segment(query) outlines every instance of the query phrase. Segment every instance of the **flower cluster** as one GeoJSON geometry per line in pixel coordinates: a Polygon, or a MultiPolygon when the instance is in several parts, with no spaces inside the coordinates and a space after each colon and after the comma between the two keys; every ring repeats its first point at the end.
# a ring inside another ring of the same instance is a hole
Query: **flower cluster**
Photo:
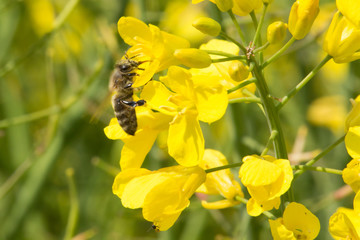
{"type": "MultiPolygon", "coordinates": [[[[132,98],[138,101],[119,100],[119,103],[136,112],[137,128],[134,136],[127,134],[118,123],[119,118],[128,116],[119,112],[104,130],[107,137],[114,140],[119,139],[124,142],[120,160],[121,172],[116,176],[113,186],[113,193],[119,197],[124,207],[131,208],[142,208],[143,218],[152,222],[155,230],[164,231],[171,227],[185,208],[189,206],[192,195],[196,192],[202,199],[202,207],[210,209],[222,209],[245,203],[247,212],[250,216],[271,215],[270,226],[273,239],[315,239],[320,231],[320,221],[304,205],[295,202],[291,195],[287,201],[284,196],[290,189],[294,179],[293,168],[287,158],[286,146],[277,111],[313,76],[308,77],[286,96],[276,106],[266,84],[263,69],[283,51],[264,62],[263,55],[258,53],[269,45],[281,43],[285,39],[287,28],[293,37],[285,46],[307,36],[319,11],[319,0],[297,0],[292,6],[287,24],[281,21],[273,22],[267,29],[267,43],[262,46],[257,46],[262,40],[255,34],[254,41],[245,47],[245,40],[237,41],[222,31],[221,24],[212,19],[203,17],[193,23],[194,27],[204,33],[214,37],[221,36],[226,39],[212,39],[197,48],[191,48],[187,39],[162,31],[156,26],[145,23],[133,17],[121,17],[118,23],[118,31],[123,40],[130,46],[124,58],[135,66],[133,72],[120,72],[121,77],[132,83],[126,84],[123,89],[139,90],[132,98]],[[259,104],[266,117],[271,134],[269,141],[261,155],[254,154],[243,157],[240,163],[230,164],[222,153],[213,149],[205,149],[205,139],[200,123],[210,124],[221,119],[225,115],[229,102],[242,102],[252,101],[259,104]],[[178,165],[151,171],[143,167],[143,162],[157,139],[165,143],[162,147],[168,155],[174,159],[178,165]],[[269,212],[280,207],[286,200],[286,204],[281,216],[276,217],[269,212]],[[229,168],[241,166],[236,179],[229,168]],[[270,145],[274,145],[274,156],[267,155],[270,145]],[[216,195],[217,199],[213,201],[210,195],[216,195]]],[[[358,193],[355,198],[353,210],[339,209],[330,220],[330,231],[333,236],[359,237],[358,230],[352,232],[352,236],[344,234],[347,230],[342,228],[352,229],[359,222],[360,156],[360,96],[355,100],[353,109],[346,121],[347,134],[345,140],[348,152],[354,158],[343,172],[344,181],[358,193]]],[[[335,15],[325,37],[323,48],[328,54],[323,63],[332,58],[338,63],[352,61],[359,58],[359,22],[358,15],[349,10],[350,6],[347,1],[337,0],[338,11],[335,15]]],[[[222,12],[228,12],[235,22],[234,12],[237,16],[254,15],[254,11],[262,7],[266,8],[272,1],[263,1],[211,0],[222,12]]],[[[320,123],[336,130],[342,121],[341,116],[333,121],[327,119],[327,111],[320,123]]],[[[320,113],[314,108],[312,116],[320,113]]],[[[320,121],[318,116],[312,122],[320,121]]]]}

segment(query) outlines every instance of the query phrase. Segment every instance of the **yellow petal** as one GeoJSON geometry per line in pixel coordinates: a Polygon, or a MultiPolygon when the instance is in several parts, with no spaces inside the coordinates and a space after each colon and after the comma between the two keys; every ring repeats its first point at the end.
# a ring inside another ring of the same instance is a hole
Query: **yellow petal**
{"type": "Polygon", "coordinates": [[[276,198],[269,201],[264,202],[260,203],[258,202],[253,198],[251,198],[247,203],[247,211],[250,216],[258,216],[265,211],[268,211],[274,208],[278,209],[278,208],[280,204],[280,198],[276,198]]]}
{"type": "Polygon", "coordinates": [[[144,201],[148,193],[152,191],[154,187],[166,181],[167,177],[162,175],[163,174],[152,173],[154,174],[150,174],[134,178],[128,182],[124,188],[123,193],[121,197],[121,200],[124,207],[133,209],[142,207],[144,203],[144,201]]]}
{"type": "Polygon", "coordinates": [[[122,149],[121,154],[120,165],[122,170],[130,168],[140,168],[147,154],[150,150],[154,143],[159,132],[155,130],[149,129],[144,129],[144,130],[136,132],[135,136],[128,139],[124,140],[124,145],[122,149]]]}
{"type": "Polygon", "coordinates": [[[255,156],[248,156],[244,157],[243,161],[244,163],[241,167],[239,172],[239,176],[242,182],[245,186],[261,186],[268,185],[274,182],[278,179],[281,174],[281,169],[274,164],[268,161],[264,160],[260,157],[253,155],[255,156]]]}
{"type": "Polygon", "coordinates": [[[360,2],[358,1],[340,0],[336,0],[336,5],[340,12],[345,16],[354,24],[359,28],[360,28],[360,17],[358,13],[358,11],[360,8],[360,2]]]}
{"type": "Polygon", "coordinates": [[[112,188],[114,194],[121,198],[123,194],[125,186],[132,180],[136,177],[143,176],[141,175],[146,175],[151,173],[151,171],[143,168],[139,168],[137,169],[130,169],[120,172],[115,178],[112,188]]]}
{"type": "Polygon", "coordinates": [[[196,100],[195,104],[198,111],[198,116],[200,121],[206,122],[210,123],[218,120],[224,115],[227,108],[228,102],[227,92],[225,88],[220,83],[219,78],[203,75],[198,75],[193,77],[195,88],[195,96],[196,100]]]}
{"type": "Polygon", "coordinates": [[[354,127],[350,127],[348,132],[345,137],[345,144],[349,155],[353,158],[360,158],[360,126],[356,126],[354,127]]]}
{"type": "Polygon", "coordinates": [[[360,230],[358,226],[360,226],[360,218],[359,214],[352,209],[349,209],[341,207],[337,209],[337,211],[330,217],[329,222],[329,231],[333,238],[338,239],[360,239],[360,230]]]}
{"type": "Polygon", "coordinates": [[[197,165],[203,156],[204,150],[204,140],[202,132],[198,121],[196,115],[188,114],[177,115],[176,121],[172,122],[169,128],[168,143],[169,154],[177,161],[180,165],[188,167],[197,165]]]}
{"type": "Polygon", "coordinates": [[[119,139],[123,139],[131,137],[125,132],[124,131],[120,126],[117,119],[116,118],[112,118],[108,126],[104,128],[104,132],[106,136],[110,139],[114,140],[119,139]]]}
{"type": "Polygon", "coordinates": [[[209,209],[222,209],[229,208],[235,206],[239,204],[241,204],[241,202],[233,201],[226,199],[222,199],[224,200],[221,200],[213,202],[201,201],[201,204],[204,208],[209,209]]]}
{"type": "Polygon", "coordinates": [[[296,240],[296,239],[293,232],[287,229],[283,224],[283,219],[281,218],[274,220],[269,219],[269,222],[272,236],[274,240],[296,240]]]}
{"type": "Polygon", "coordinates": [[[299,239],[315,239],[319,233],[320,229],[320,223],[317,217],[308,210],[304,205],[295,202],[291,202],[286,208],[283,215],[283,221],[286,228],[294,232],[294,235],[299,239]]]}
{"type": "Polygon", "coordinates": [[[354,192],[358,192],[360,189],[360,159],[353,159],[348,163],[346,168],[343,170],[342,175],[343,179],[346,184],[350,185],[354,192]]]}
{"type": "Polygon", "coordinates": [[[132,46],[136,44],[140,41],[146,41],[151,42],[152,38],[151,33],[148,26],[143,22],[133,17],[121,17],[118,22],[118,31],[120,35],[125,42],[126,43],[132,46]]]}
{"type": "Polygon", "coordinates": [[[150,81],[149,83],[145,85],[141,94],[141,98],[146,100],[148,105],[152,108],[165,114],[172,115],[176,114],[177,105],[167,100],[174,94],[166,88],[163,84],[157,81],[150,81]]]}

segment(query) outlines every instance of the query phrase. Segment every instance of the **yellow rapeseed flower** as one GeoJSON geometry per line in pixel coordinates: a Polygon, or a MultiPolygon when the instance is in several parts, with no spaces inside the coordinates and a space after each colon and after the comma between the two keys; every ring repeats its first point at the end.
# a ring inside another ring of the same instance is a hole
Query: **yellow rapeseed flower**
{"type": "Polygon", "coordinates": [[[323,50],[333,57],[333,58],[336,63],[343,63],[350,62],[355,60],[360,59],[360,40],[360,27],[355,25],[339,12],[337,12],[334,16],[330,25],[326,33],[323,45],[323,50]]]}
{"type": "MultiPolygon", "coordinates": [[[[196,69],[192,69],[190,70],[193,75],[202,75],[206,74],[207,75],[216,77],[220,79],[220,83],[228,90],[236,86],[240,83],[238,78],[234,79],[232,77],[233,71],[233,67],[241,62],[235,60],[231,61],[222,62],[211,64],[208,68],[196,69]]],[[[213,39],[208,42],[200,46],[201,50],[218,50],[234,55],[238,55],[240,50],[234,43],[223,40],[213,39]]],[[[227,95],[229,99],[244,97],[242,90],[246,89],[252,93],[254,93],[256,89],[256,85],[254,83],[248,85],[245,87],[231,93],[227,95]]],[[[248,70],[247,76],[242,69],[242,75],[248,77],[246,78],[251,78],[252,76],[248,70]]],[[[215,55],[210,55],[212,59],[218,59],[223,57],[215,55]]]]}
{"type": "Polygon", "coordinates": [[[320,223],[317,217],[309,211],[306,207],[301,204],[295,202],[291,202],[286,208],[283,214],[283,217],[275,220],[269,220],[272,235],[274,240],[289,240],[304,239],[311,240],[316,238],[319,233],[320,229],[320,223]]]}
{"type": "Polygon", "coordinates": [[[142,168],[127,169],[119,173],[116,177],[113,184],[113,193],[119,197],[124,207],[133,209],[142,208],[143,217],[148,221],[152,222],[155,229],[159,231],[164,231],[170,228],[178,218],[181,213],[190,203],[189,199],[200,185],[205,181],[206,175],[205,171],[199,167],[194,167],[188,168],[181,166],[176,166],[159,169],[161,170],[152,171],[142,168]]]}
{"type": "Polygon", "coordinates": [[[360,158],[360,126],[353,126],[355,127],[350,127],[345,137],[345,144],[348,154],[353,158],[360,158]]]}
{"type": "Polygon", "coordinates": [[[352,101],[352,109],[347,116],[345,123],[345,131],[348,131],[350,127],[356,126],[360,126],[360,95],[358,96],[357,96],[355,100],[352,101]]]}
{"type": "Polygon", "coordinates": [[[360,190],[356,195],[354,199],[353,206],[354,204],[354,209],[344,208],[342,207],[338,208],[336,212],[330,217],[329,222],[329,231],[333,238],[337,240],[350,239],[360,239],[360,190]]]}
{"type": "Polygon", "coordinates": [[[344,170],[343,169],[342,175],[343,179],[346,184],[350,185],[354,192],[358,192],[360,189],[360,159],[354,159],[349,162],[344,170]]]}
{"type": "Polygon", "coordinates": [[[150,81],[144,88],[140,96],[147,101],[147,105],[153,109],[173,117],[169,127],[168,144],[169,153],[180,165],[187,166],[195,166],[203,158],[204,148],[204,140],[199,121],[210,123],[220,119],[225,113],[228,103],[226,90],[219,82],[219,78],[205,75],[200,75],[192,76],[190,72],[183,68],[173,66],[169,68],[167,76],[160,78],[160,81],[150,81]]]}
{"type": "MultiPolygon", "coordinates": [[[[263,0],[253,0],[249,1],[239,0],[209,0],[212,2],[216,4],[219,9],[219,10],[224,12],[230,10],[230,9],[236,14],[240,16],[244,16],[249,14],[249,13],[253,11],[261,8],[263,4],[263,0]]],[[[192,0],[192,3],[195,4],[203,1],[205,0],[192,0]]]]}
{"type": "Polygon", "coordinates": [[[360,5],[360,1],[354,0],[356,1],[346,0],[336,0],[336,5],[339,11],[349,20],[355,25],[359,28],[360,28],[360,17],[359,13],[360,5]]]}
{"type": "Polygon", "coordinates": [[[308,34],[315,19],[319,12],[319,0],[297,0],[292,6],[289,16],[288,25],[289,30],[295,39],[299,40],[303,38],[308,34]]]}
{"type": "MultiPolygon", "coordinates": [[[[218,209],[231,207],[241,203],[234,199],[236,195],[242,197],[244,196],[239,183],[235,180],[233,175],[229,169],[222,170],[210,173],[207,174],[206,181],[195,191],[198,192],[203,193],[211,195],[221,195],[226,199],[213,202],[202,201],[202,207],[209,209],[218,209]]],[[[216,168],[221,166],[228,165],[228,161],[222,153],[218,151],[210,149],[206,149],[204,153],[204,158],[200,161],[199,166],[204,169],[216,168]]]]}
{"type": "Polygon", "coordinates": [[[140,60],[144,60],[149,61],[142,66],[145,70],[135,79],[133,87],[138,87],[143,85],[151,79],[155,72],[164,70],[170,66],[179,64],[179,61],[173,56],[174,50],[181,48],[189,48],[190,44],[186,39],[161,31],[157,26],[149,24],[149,26],[137,19],[132,17],[121,17],[118,22],[118,30],[120,35],[126,43],[132,47],[127,51],[129,56],[133,56],[138,55],[140,60]]]}
{"type": "Polygon", "coordinates": [[[124,145],[121,152],[120,165],[121,169],[124,170],[130,168],[137,168],[141,167],[146,155],[150,150],[160,132],[168,129],[169,123],[172,119],[170,117],[164,114],[160,113],[156,113],[145,107],[135,107],[136,111],[138,124],[138,128],[134,137],[124,132],[124,131],[120,126],[116,118],[111,119],[110,124],[103,130],[108,138],[113,140],[120,139],[124,142],[124,145]]]}
{"type": "Polygon", "coordinates": [[[262,212],[270,210],[274,208],[278,209],[280,202],[280,196],[284,194],[290,188],[293,175],[289,160],[283,159],[277,159],[271,156],[261,156],[251,155],[243,158],[243,164],[240,169],[239,176],[245,188],[246,186],[251,197],[247,204],[247,211],[250,216],[259,216],[262,212]]]}

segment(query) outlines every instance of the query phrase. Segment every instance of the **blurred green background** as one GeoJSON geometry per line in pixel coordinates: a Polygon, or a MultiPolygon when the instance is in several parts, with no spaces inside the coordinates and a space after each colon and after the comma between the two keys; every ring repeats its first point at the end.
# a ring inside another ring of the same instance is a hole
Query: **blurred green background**
{"type": "MultiPolygon", "coordinates": [[[[207,1],[193,6],[189,0],[159,0],[155,1],[135,0],[81,0],[0,0],[0,239],[66,239],[67,225],[76,226],[73,239],[271,239],[270,230],[265,216],[254,218],[247,216],[245,205],[223,210],[207,210],[202,208],[198,198],[193,197],[189,208],[183,212],[176,224],[166,232],[156,233],[151,228],[151,224],[142,218],[141,210],[131,210],[123,208],[120,201],[111,191],[113,179],[112,170],[117,170],[122,145],[121,141],[111,141],[105,137],[103,130],[113,115],[109,102],[101,103],[106,99],[108,80],[114,64],[124,53],[128,47],[118,35],[116,25],[120,16],[134,16],[146,22],[160,26],[164,30],[184,37],[190,40],[194,48],[210,39],[192,29],[191,22],[198,16],[209,16],[222,23],[223,28],[228,34],[236,37],[234,27],[226,14],[218,12],[214,4],[207,1]],[[65,173],[70,167],[74,172],[72,180],[65,173]],[[74,224],[68,220],[70,212],[76,215],[74,224]]],[[[344,118],[351,107],[349,100],[360,93],[359,62],[339,65],[330,63],[292,100],[281,110],[281,118],[291,159],[294,163],[311,158],[342,135],[344,118]]],[[[224,153],[230,162],[239,162],[246,154],[260,154],[270,134],[265,119],[256,104],[237,103],[230,105],[224,118],[210,125],[202,124],[207,148],[213,148],[224,153]]],[[[303,40],[296,42],[281,59],[267,67],[265,74],[271,91],[275,97],[282,97],[316,65],[324,54],[321,49],[321,39],[335,9],[334,1],[322,2],[320,6],[321,11],[310,34],[303,40]]],[[[328,219],[338,206],[352,207],[353,195],[344,193],[340,189],[344,184],[340,176],[313,172],[306,172],[294,182],[295,199],[302,203],[320,219],[322,226],[319,239],[330,239],[327,229],[328,219]]],[[[343,169],[349,160],[344,145],[340,145],[317,163],[321,166],[343,169]]],[[[176,163],[168,157],[163,146],[155,145],[144,163],[144,168],[155,169],[176,163]]],[[[285,0],[275,0],[269,9],[265,26],[276,20],[286,21],[292,3],[285,0]]],[[[250,17],[240,17],[239,21],[248,39],[252,39],[254,31],[250,17]]],[[[265,57],[271,56],[280,46],[273,46],[265,52],[265,57]]]]}

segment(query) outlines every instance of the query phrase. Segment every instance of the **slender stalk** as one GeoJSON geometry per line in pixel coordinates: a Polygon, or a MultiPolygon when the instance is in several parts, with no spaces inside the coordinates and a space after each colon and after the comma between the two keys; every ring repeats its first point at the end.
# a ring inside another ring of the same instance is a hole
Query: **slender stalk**
{"type": "Polygon", "coordinates": [[[330,55],[326,55],[323,60],[308,74],[300,83],[296,85],[296,87],[291,90],[286,96],[282,98],[281,102],[276,106],[279,109],[281,109],[292,97],[296,95],[296,93],[300,91],[316,74],[332,57],[330,55]]]}
{"type": "Polygon", "coordinates": [[[247,51],[246,48],[242,45],[244,44],[240,43],[236,40],[226,34],[225,32],[221,31],[219,35],[220,36],[232,42],[238,46],[243,52],[245,55],[247,51]]]}
{"type": "Polygon", "coordinates": [[[279,133],[275,130],[273,131],[272,132],[269,138],[266,146],[264,150],[262,151],[261,156],[262,156],[266,155],[269,150],[270,146],[273,142],[275,138],[278,134],[279,133]]]}
{"type": "Polygon", "coordinates": [[[256,82],[256,78],[249,78],[251,79],[247,79],[243,81],[238,85],[232,88],[227,90],[228,95],[229,94],[235,91],[248,85],[252,83],[256,82]]]}
{"type": "Polygon", "coordinates": [[[110,175],[115,177],[121,170],[120,169],[113,166],[100,159],[99,157],[94,157],[91,161],[93,165],[97,167],[105,172],[110,175]]]}
{"type": "Polygon", "coordinates": [[[257,103],[261,104],[262,103],[260,98],[254,97],[240,97],[242,98],[230,99],[229,100],[229,104],[238,103],[257,103]]]}
{"type": "Polygon", "coordinates": [[[264,21],[264,20],[268,6],[268,3],[264,3],[263,11],[258,25],[257,22],[256,17],[253,11],[252,13],[251,11],[250,15],[253,20],[254,24],[255,24],[256,30],[253,40],[251,44],[251,47],[254,47],[256,43],[257,43],[259,39],[261,43],[261,31],[264,21]]]}
{"type": "Polygon", "coordinates": [[[79,214],[79,202],[77,194],[76,186],[75,184],[73,174],[74,176],[74,169],[70,168],[66,170],[66,174],[69,186],[70,205],[70,209],[67,224],[65,233],[64,240],[71,240],[74,235],[75,229],[77,222],[79,214]]]}
{"type": "MultiPolygon", "coordinates": [[[[320,159],[327,154],[338,145],[342,142],[344,141],[345,137],[345,135],[341,137],[332,144],[328,146],[325,150],[320,153],[314,158],[306,163],[305,166],[311,166],[317,162],[320,159]]],[[[294,173],[294,180],[301,175],[304,171],[303,169],[301,170],[299,170],[294,173]]]]}
{"type": "Polygon", "coordinates": [[[217,59],[212,59],[212,63],[224,62],[236,60],[244,60],[242,61],[246,60],[246,57],[244,56],[238,56],[234,57],[230,57],[217,59]]]}
{"type": "MultiPolygon", "coordinates": [[[[232,20],[238,32],[240,38],[242,42],[242,43],[246,45],[246,42],[245,37],[238,22],[231,9],[228,12],[228,13],[232,20]]],[[[244,54],[246,52],[245,50],[244,54]]]]}
{"type": "Polygon", "coordinates": [[[291,167],[293,168],[291,169],[296,170],[305,171],[307,170],[320,172],[324,172],[333,174],[342,175],[342,170],[334,169],[330,168],[318,167],[303,165],[295,165],[291,167]]]}
{"type": "Polygon", "coordinates": [[[214,168],[206,169],[205,172],[208,173],[209,173],[222,170],[231,168],[240,167],[242,164],[242,162],[238,163],[236,163],[222,166],[214,168]]]}
{"type": "Polygon", "coordinates": [[[269,44],[271,43],[267,42],[262,46],[257,48],[252,52],[256,53],[260,52],[264,50],[269,46],[271,45],[269,44]]]}
{"type": "Polygon", "coordinates": [[[284,46],[268,59],[261,65],[261,68],[264,68],[272,62],[278,59],[295,41],[296,40],[293,36],[284,46]]]}

